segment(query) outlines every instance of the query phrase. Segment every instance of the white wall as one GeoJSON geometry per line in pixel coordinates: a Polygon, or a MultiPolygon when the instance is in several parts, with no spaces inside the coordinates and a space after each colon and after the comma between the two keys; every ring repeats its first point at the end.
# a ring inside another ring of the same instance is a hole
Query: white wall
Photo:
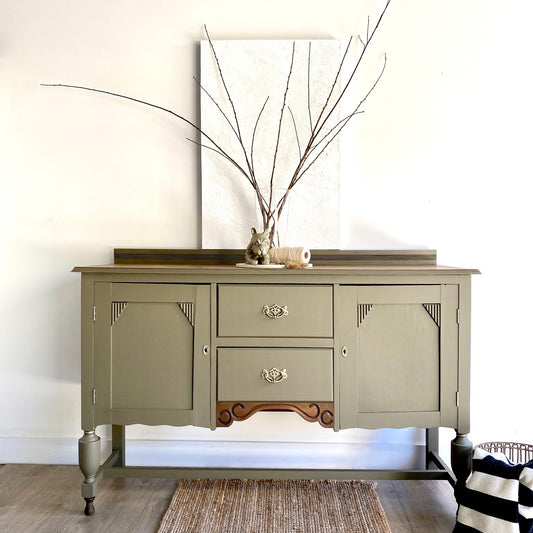
{"type": "MultiPolygon", "coordinates": [[[[199,118],[197,89],[191,77],[198,72],[198,45],[205,22],[216,39],[343,38],[366,30],[366,15],[377,16],[383,0],[282,0],[142,0],[130,1],[0,0],[0,307],[0,461],[74,462],[79,431],[79,276],[69,272],[74,265],[110,263],[114,247],[196,247],[199,243],[199,161],[196,147],[185,141],[188,128],[168,115],[135,104],[91,93],[39,87],[41,81],[81,84],[132,95],[175,110],[193,119],[199,118]]],[[[384,51],[388,52],[388,68],[383,80],[344,140],[342,184],[341,241],[343,248],[437,248],[440,263],[479,268],[484,273],[473,282],[472,439],[478,441],[490,438],[533,441],[530,394],[533,362],[530,334],[532,286],[529,281],[531,210],[527,184],[532,175],[530,157],[532,110],[530,22],[533,6],[528,0],[394,0],[368,58],[375,67],[384,51]]],[[[260,416],[225,432],[181,430],[189,439],[269,438],[344,441],[417,441],[420,432],[343,432],[336,436],[282,414],[277,420],[283,431],[260,416]]],[[[157,438],[175,431],[133,428],[130,437],[157,438]]]]}

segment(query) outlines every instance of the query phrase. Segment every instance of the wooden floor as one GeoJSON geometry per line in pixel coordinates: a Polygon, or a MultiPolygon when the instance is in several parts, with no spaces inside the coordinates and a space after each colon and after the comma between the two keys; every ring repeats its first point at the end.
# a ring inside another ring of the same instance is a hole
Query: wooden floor
{"type": "MultiPolygon", "coordinates": [[[[89,518],[83,515],[84,502],[80,494],[81,472],[74,466],[16,465],[0,466],[0,532],[5,533],[35,532],[40,533],[104,532],[109,533],[155,533],[176,487],[177,480],[159,479],[105,479],[100,483],[95,503],[96,513],[89,518]]],[[[378,481],[378,493],[393,533],[415,532],[434,533],[450,533],[454,526],[456,507],[451,486],[445,481],[378,481]]]]}

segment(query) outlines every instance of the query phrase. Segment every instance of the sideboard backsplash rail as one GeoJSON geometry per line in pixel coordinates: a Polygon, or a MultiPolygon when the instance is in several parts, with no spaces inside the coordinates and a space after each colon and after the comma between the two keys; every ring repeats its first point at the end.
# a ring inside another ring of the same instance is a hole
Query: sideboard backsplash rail
{"type": "MultiPolygon", "coordinates": [[[[132,249],[114,248],[114,264],[173,264],[178,265],[182,264],[211,265],[233,265],[243,261],[244,249],[132,249]]],[[[317,265],[423,265],[436,265],[437,254],[436,250],[311,250],[312,264],[317,265]]]]}

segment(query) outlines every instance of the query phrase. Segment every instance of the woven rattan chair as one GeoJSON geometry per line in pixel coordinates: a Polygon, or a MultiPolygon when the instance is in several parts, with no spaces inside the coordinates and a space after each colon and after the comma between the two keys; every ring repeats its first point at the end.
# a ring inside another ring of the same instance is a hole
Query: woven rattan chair
{"type": "Polygon", "coordinates": [[[533,460],[533,444],[529,444],[510,442],[484,442],[476,446],[489,452],[502,452],[512,463],[524,463],[533,460]]]}

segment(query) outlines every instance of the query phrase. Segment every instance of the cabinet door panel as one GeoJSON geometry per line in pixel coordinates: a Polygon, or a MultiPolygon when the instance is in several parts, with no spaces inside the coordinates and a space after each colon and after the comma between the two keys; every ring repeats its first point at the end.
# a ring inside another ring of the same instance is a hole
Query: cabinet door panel
{"type": "Polygon", "coordinates": [[[339,313],[337,319],[340,345],[347,348],[339,359],[340,427],[403,427],[405,423],[428,428],[428,424],[454,427],[457,422],[457,408],[454,400],[457,387],[458,342],[458,327],[455,319],[458,302],[458,287],[454,285],[415,285],[411,286],[345,286],[340,288],[339,313]]]}
{"type": "Polygon", "coordinates": [[[210,288],[206,286],[121,283],[95,283],[96,318],[94,327],[96,405],[95,410],[96,424],[127,424],[210,425],[210,356],[204,354],[202,347],[210,343],[210,288]]]}
{"type": "Polygon", "coordinates": [[[192,393],[193,385],[193,328],[182,311],[176,303],[130,302],[124,309],[112,326],[112,362],[111,366],[112,380],[112,391],[111,404],[113,408],[182,409],[191,410],[193,403],[192,393]]]}
{"type": "Polygon", "coordinates": [[[439,411],[439,328],[421,304],[382,304],[373,306],[359,326],[357,386],[359,399],[359,412],[374,412],[439,411]]]}

